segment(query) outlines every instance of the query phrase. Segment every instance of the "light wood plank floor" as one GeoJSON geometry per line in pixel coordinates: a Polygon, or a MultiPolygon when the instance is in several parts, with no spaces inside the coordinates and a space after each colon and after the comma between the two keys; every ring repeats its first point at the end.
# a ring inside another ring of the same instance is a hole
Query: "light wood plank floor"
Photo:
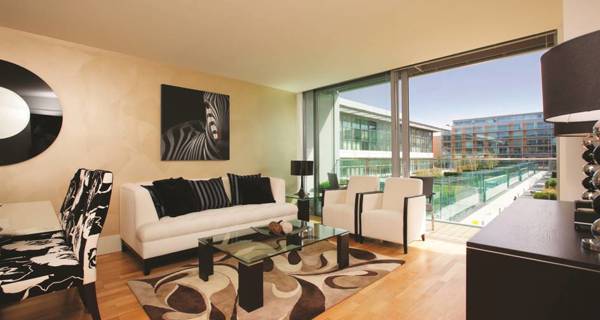
{"type": "MultiPolygon", "coordinates": [[[[467,227],[436,223],[436,232],[429,232],[425,242],[415,241],[409,247],[409,254],[404,256],[401,246],[375,241],[368,241],[362,244],[352,242],[351,245],[386,255],[404,259],[407,263],[382,279],[321,314],[318,319],[325,320],[348,319],[465,319],[466,270],[465,255],[465,241],[479,230],[467,227]]],[[[100,311],[103,319],[107,320],[116,319],[131,320],[148,318],[127,286],[127,280],[143,277],[139,264],[129,254],[119,252],[98,257],[98,275],[97,288],[100,311]]],[[[0,311],[0,319],[90,319],[85,312],[75,289],[33,298],[18,304],[3,307],[0,311]]],[[[152,270],[154,275],[180,264],[189,263],[192,259],[152,270]]]]}

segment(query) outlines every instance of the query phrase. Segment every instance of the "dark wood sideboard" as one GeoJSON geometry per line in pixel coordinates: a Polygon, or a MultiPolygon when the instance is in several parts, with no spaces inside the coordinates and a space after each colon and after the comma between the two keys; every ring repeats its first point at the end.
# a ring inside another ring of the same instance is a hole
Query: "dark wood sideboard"
{"type": "Polygon", "coordinates": [[[526,199],[518,199],[499,216],[467,242],[467,320],[522,319],[600,319],[600,254],[588,251],[580,247],[580,239],[591,235],[575,232],[573,218],[574,206],[572,202],[526,199]]]}

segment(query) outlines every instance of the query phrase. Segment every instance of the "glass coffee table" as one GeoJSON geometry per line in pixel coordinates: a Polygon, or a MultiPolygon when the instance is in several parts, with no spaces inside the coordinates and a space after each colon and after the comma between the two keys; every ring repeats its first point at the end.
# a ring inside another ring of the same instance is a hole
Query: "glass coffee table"
{"type": "Polygon", "coordinates": [[[199,277],[207,282],[214,269],[213,260],[213,253],[218,250],[238,260],[238,295],[239,305],[245,310],[250,312],[263,306],[263,263],[265,259],[295,250],[300,250],[306,246],[336,237],[337,243],[337,260],[339,269],[347,267],[349,262],[349,234],[347,230],[326,226],[321,224],[297,220],[290,220],[295,229],[292,233],[283,236],[270,234],[267,227],[248,228],[199,239],[198,241],[199,277]]]}

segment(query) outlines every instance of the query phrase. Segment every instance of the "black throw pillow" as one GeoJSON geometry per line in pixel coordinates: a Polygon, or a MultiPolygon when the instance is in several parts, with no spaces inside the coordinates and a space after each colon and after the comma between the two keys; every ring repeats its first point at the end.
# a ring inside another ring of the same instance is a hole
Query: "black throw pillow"
{"type": "Polygon", "coordinates": [[[165,211],[164,207],[160,201],[155,188],[153,185],[142,185],[142,187],[146,189],[150,195],[151,198],[153,202],[157,215],[159,219],[165,216],[165,211]]]}
{"type": "Polygon", "coordinates": [[[259,178],[243,179],[239,180],[239,190],[240,204],[253,204],[274,203],[275,201],[273,196],[269,177],[261,177],[259,178]]]}
{"type": "Polygon", "coordinates": [[[230,173],[227,174],[229,181],[230,185],[231,203],[233,205],[237,205],[241,204],[240,200],[239,191],[239,183],[241,180],[250,179],[260,178],[262,174],[247,175],[243,176],[230,173]]]}
{"type": "Polygon", "coordinates": [[[156,193],[160,201],[164,208],[165,215],[173,217],[196,211],[197,205],[190,183],[186,180],[181,178],[158,180],[153,182],[156,193]]]}
{"type": "Polygon", "coordinates": [[[221,177],[207,180],[190,180],[189,182],[194,192],[198,204],[197,211],[200,211],[210,209],[221,208],[230,206],[230,202],[225,191],[222,179],[221,177]]]}

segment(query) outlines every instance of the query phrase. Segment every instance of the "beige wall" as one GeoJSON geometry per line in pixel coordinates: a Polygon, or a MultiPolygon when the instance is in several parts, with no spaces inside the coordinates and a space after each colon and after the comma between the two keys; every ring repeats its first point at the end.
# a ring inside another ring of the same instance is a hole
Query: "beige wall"
{"type": "Polygon", "coordinates": [[[107,169],[114,172],[115,182],[108,219],[102,235],[118,234],[119,230],[119,187],[122,183],[180,176],[189,177],[213,177],[229,172],[249,173],[256,172],[285,178],[291,191],[297,182],[289,174],[289,160],[296,158],[297,132],[296,94],[248,83],[180,69],[137,58],[0,27],[0,58],[20,65],[36,73],[50,85],[59,97],[64,112],[63,125],[59,136],[52,146],[39,156],[18,164],[0,167],[0,202],[43,200],[50,199],[56,210],[60,206],[70,179],[78,167],[107,169]],[[188,161],[160,162],[160,87],[162,83],[228,94],[231,102],[231,156],[229,161],[188,161]]]}
{"type": "MultiPolygon", "coordinates": [[[[585,163],[580,156],[583,151],[581,143],[583,139],[574,137],[560,137],[558,153],[559,161],[559,196],[560,200],[571,201],[580,199],[584,189],[581,185],[583,177],[582,168],[585,163]]],[[[565,41],[584,34],[600,29],[600,21],[599,17],[600,9],[600,1],[596,0],[563,0],[563,38],[565,41]]]]}

